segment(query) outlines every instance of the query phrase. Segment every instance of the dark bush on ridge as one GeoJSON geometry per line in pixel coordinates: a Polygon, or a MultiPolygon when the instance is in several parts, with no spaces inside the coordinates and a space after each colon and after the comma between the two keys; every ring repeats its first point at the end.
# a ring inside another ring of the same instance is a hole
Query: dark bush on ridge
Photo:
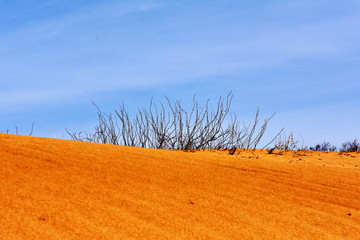
{"type": "Polygon", "coordinates": [[[350,141],[343,143],[341,148],[340,151],[343,152],[353,152],[360,151],[360,143],[355,139],[354,141],[350,142],[350,141]]]}
{"type": "Polygon", "coordinates": [[[312,151],[322,151],[331,152],[335,152],[337,151],[337,147],[332,145],[328,142],[324,142],[320,144],[317,144],[313,147],[308,148],[312,151]]]}
{"type": "MultiPolygon", "coordinates": [[[[230,91],[225,100],[220,97],[215,111],[209,108],[209,99],[204,106],[200,107],[194,96],[192,109],[188,112],[184,110],[179,101],[172,104],[169,99],[165,96],[167,104],[156,105],[151,101],[148,108],[139,109],[135,117],[131,119],[123,104],[119,109],[109,114],[102,113],[98,106],[94,104],[98,111],[98,124],[95,128],[95,133],[80,132],[71,133],[66,129],[67,132],[73,140],[129,146],[133,146],[160,149],[181,149],[185,150],[204,149],[229,149],[229,154],[234,154],[237,149],[256,149],[267,128],[267,124],[274,115],[265,119],[259,130],[257,130],[259,121],[258,117],[259,113],[259,108],[256,112],[254,123],[247,126],[239,122],[234,114],[229,114],[231,104],[233,96],[230,91]],[[228,120],[228,125],[224,127],[225,120],[228,120]],[[230,115],[230,119],[226,118],[230,115]]],[[[267,144],[264,148],[273,142],[276,137],[281,133],[282,129],[272,141],[267,144]]]]}

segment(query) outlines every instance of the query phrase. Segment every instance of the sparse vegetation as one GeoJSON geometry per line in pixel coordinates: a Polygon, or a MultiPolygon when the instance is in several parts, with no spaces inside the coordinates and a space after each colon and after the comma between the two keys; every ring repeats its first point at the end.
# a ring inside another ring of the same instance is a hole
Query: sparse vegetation
{"type": "Polygon", "coordinates": [[[289,136],[286,136],[286,135],[284,132],[282,136],[280,135],[279,135],[274,144],[274,147],[268,151],[270,153],[274,150],[284,150],[282,151],[294,150],[298,147],[297,146],[298,141],[295,141],[293,135],[292,131],[289,136]]]}
{"type": "Polygon", "coordinates": [[[360,144],[357,140],[357,139],[352,140],[354,141],[348,141],[342,144],[341,147],[342,148],[335,147],[337,146],[332,145],[328,142],[324,142],[320,144],[316,144],[314,147],[310,147],[309,150],[313,151],[317,151],[336,152],[355,152],[360,151],[360,144]]]}
{"type": "Polygon", "coordinates": [[[360,143],[356,140],[358,139],[355,139],[351,142],[349,141],[342,144],[342,146],[340,150],[340,152],[353,152],[360,151],[360,143]]]}
{"type": "MultiPolygon", "coordinates": [[[[199,105],[194,95],[193,100],[193,104],[190,111],[186,111],[178,100],[173,103],[166,97],[166,104],[161,103],[157,105],[151,100],[148,108],[139,109],[134,118],[131,118],[124,104],[119,106],[119,109],[109,114],[103,113],[97,105],[93,103],[97,110],[98,122],[93,133],[85,132],[70,132],[65,129],[68,134],[73,140],[89,142],[159,149],[184,150],[191,151],[209,149],[226,150],[230,155],[234,155],[238,150],[255,150],[258,146],[267,129],[268,124],[275,114],[265,118],[263,124],[259,128],[259,109],[257,109],[253,123],[248,125],[243,122],[238,121],[237,116],[230,111],[233,96],[231,92],[224,98],[220,97],[215,111],[209,107],[209,101],[208,99],[203,107],[199,105]]],[[[310,147],[298,147],[298,141],[295,140],[292,132],[288,136],[281,129],[272,140],[267,143],[262,149],[267,149],[268,154],[274,153],[274,150],[287,151],[293,150],[300,151],[349,152],[355,152],[360,151],[360,142],[356,139],[343,143],[339,148],[327,142],[320,143],[310,147]],[[273,147],[267,148],[267,147],[273,143],[273,147]]],[[[30,133],[27,135],[32,136],[34,128],[34,123],[33,121],[30,133]]],[[[15,126],[15,134],[19,135],[19,128],[15,126]]],[[[0,133],[12,133],[8,128],[6,131],[0,131],[0,133]]],[[[52,131],[46,124],[42,122],[45,125],[52,131]]]]}
{"type": "Polygon", "coordinates": [[[337,151],[337,147],[332,145],[328,142],[324,142],[320,144],[316,144],[314,147],[310,147],[309,150],[314,151],[320,151],[331,152],[335,152],[337,151]]]}
{"type": "Polygon", "coordinates": [[[310,150],[311,151],[336,152],[353,152],[360,151],[360,143],[355,138],[352,142],[350,141],[343,143],[341,148],[339,148],[335,146],[328,142],[324,142],[311,147],[298,147],[298,141],[295,141],[292,132],[288,137],[284,132],[283,135],[278,137],[274,143],[274,147],[267,149],[267,150],[269,154],[272,154],[274,150],[278,150],[287,151],[289,150],[304,151],[310,150]]]}
{"type": "MultiPolygon", "coordinates": [[[[33,121],[30,133],[27,135],[32,136],[34,128],[34,123],[33,121]]],[[[0,133],[4,133],[9,134],[11,133],[9,129],[8,129],[4,131],[2,130],[1,129],[0,133]]],[[[19,130],[17,126],[15,126],[15,133],[13,133],[17,135],[19,134],[19,130]]]]}
{"type": "MultiPolygon", "coordinates": [[[[134,146],[161,149],[177,149],[188,150],[211,149],[221,149],[228,150],[231,155],[235,153],[237,149],[256,149],[266,130],[269,121],[273,118],[274,114],[265,120],[258,131],[259,117],[259,109],[257,109],[253,125],[249,125],[241,124],[237,119],[236,115],[229,113],[233,96],[230,91],[225,100],[220,97],[215,111],[209,108],[209,99],[202,108],[200,107],[194,95],[192,109],[186,112],[178,100],[174,104],[166,97],[166,106],[161,102],[158,106],[151,100],[148,108],[139,109],[135,117],[131,119],[123,104],[119,109],[113,113],[107,114],[103,113],[95,103],[98,113],[98,125],[95,125],[95,133],[81,132],[77,133],[66,130],[73,140],[129,146],[134,146]],[[225,128],[225,122],[229,122],[225,128]]],[[[281,130],[272,141],[265,146],[267,146],[272,143],[282,130],[281,130]]]]}

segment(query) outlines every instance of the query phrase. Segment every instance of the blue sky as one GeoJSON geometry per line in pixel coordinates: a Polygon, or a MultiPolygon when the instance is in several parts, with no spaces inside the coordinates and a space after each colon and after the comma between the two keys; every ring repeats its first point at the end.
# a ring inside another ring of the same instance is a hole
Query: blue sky
{"type": "Polygon", "coordinates": [[[258,105],[262,119],[276,112],[275,118],[270,122],[268,137],[284,126],[287,133],[293,132],[295,137],[309,146],[325,140],[337,145],[345,141],[360,137],[359,121],[360,117],[360,1],[321,0],[317,1],[304,0],[234,1],[94,1],[33,1],[0,1],[0,131],[8,129],[13,133],[18,126],[20,134],[27,134],[35,122],[34,136],[68,138],[65,127],[72,131],[91,130],[97,122],[96,110],[91,102],[97,103],[104,112],[110,112],[123,102],[133,114],[138,108],[146,107],[153,96],[156,101],[164,101],[164,94],[173,100],[180,99],[185,106],[190,103],[195,93],[200,103],[209,98],[215,104],[218,97],[233,91],[234,96],[232,110],[242,120],[250,124],[258,105]]]}

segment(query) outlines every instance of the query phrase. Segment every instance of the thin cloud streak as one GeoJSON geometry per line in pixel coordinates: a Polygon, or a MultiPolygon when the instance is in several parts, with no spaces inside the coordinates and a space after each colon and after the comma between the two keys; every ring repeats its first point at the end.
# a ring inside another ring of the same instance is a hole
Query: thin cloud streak
{"type": "MultiPolygon", "coordinates": [[[[122,5],[116,3],[106,4],[83,8],[78,12],[63,15],[9,32],[0,41],[0,46],[7,46],[0,49],[4,60],[0,62],[0,75],[5,77],[1,80],[8,97],[2,97],[3,105],[37,102],[41,99],[56,101],[64,96],[71,98],[76,96],[79,90],[84,94],[137,88],[189,83],[208,77],[231,75],[241,77],[265,69],[278,68],[287,69],[295,60],[303,64],[316,60],[341,58],[352,59],[359,50],[359,33],[351,30],[360,22],[359,12],[334,18],[303,23],[269,21],[263,17],[247,24],[242,23],[249,16],[238,17],[235,12],[227,18],[226,12],[217,12],[211,9],[203,9],[201,19],[197,19],[198,9],[192,10],[178,4],[171,6],[167,2],[145,5],[141,3],[122,5]],[[147,22],[148,14],[157,15],[153,21],[147,22]],[[176,16],[168,16],[166,11],[172,11],[176,16]],[[251,31],[260,27],[264,27],[264,31],[251,31]],[[137,20],[142,16],[146,21],[137,20]],[[209,11],[216,15],[208,15],[209,11]],[[212,27],[216,22],[219,26],[212,27]]],[[[281,2],[273,2],[271,6],[266,5],[256,9],[249,8],[249,15],[269,15],[269,9],[287,9],[289,4],[281,2]]],[[[303,5],[301,11],[307,10],[303,5]]]]}

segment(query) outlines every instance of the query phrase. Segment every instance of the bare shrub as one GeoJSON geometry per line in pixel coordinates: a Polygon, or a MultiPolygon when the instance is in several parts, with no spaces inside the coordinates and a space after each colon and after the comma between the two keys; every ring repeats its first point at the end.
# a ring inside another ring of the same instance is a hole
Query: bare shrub
{"type": "Polygon", "coordinates": [[[233,96],[231,91],[224,100],[221,96],[218,101],[216,110],[209,109],[209,99],[204,106],[200,107],[194,95],[193,104],[190,111],[185,111],[179,100],[172,104],[170,100],[166,97],[166,106],[161,102],[158,106],[151,100],[148,108],[139,109],[135,117],[131,119],[123,104],[114,114],[106,114],[102,113],[98,106],[94,104],[97,108],[98,120],[94,133],[70,132],[66,129],[67,132],[73,140],[112,144],[119,145],[145,147],[159,149],[179,149],[188,150],[211,149],[230,149],[229,154],[234,154],[237,149],[255,149],[258,145],[264,134],[267,128],[267,125],[274,115],[265,119],[259,130],[257,131],[259,120],[259,108],[256,112],[254,123],[248,126],[239,122],[235,114],[229,114],[231,104],[233,96]],[[224,123],[228,115],[232,117],[225,128],[224,123]]]}
{"type": "Polygon", "coordinates": [[[282,150],[286,151],[290,150],[294,150],[298,147],[297,146],[298,141],[295,141],[293,135],[292,131],[289,136],[286,136],[285,132],[282,136],[279,136],[276,140],[274,144],[274,147],[270,153],[274,150],[276,149],[278,150],[282,150]]]}

